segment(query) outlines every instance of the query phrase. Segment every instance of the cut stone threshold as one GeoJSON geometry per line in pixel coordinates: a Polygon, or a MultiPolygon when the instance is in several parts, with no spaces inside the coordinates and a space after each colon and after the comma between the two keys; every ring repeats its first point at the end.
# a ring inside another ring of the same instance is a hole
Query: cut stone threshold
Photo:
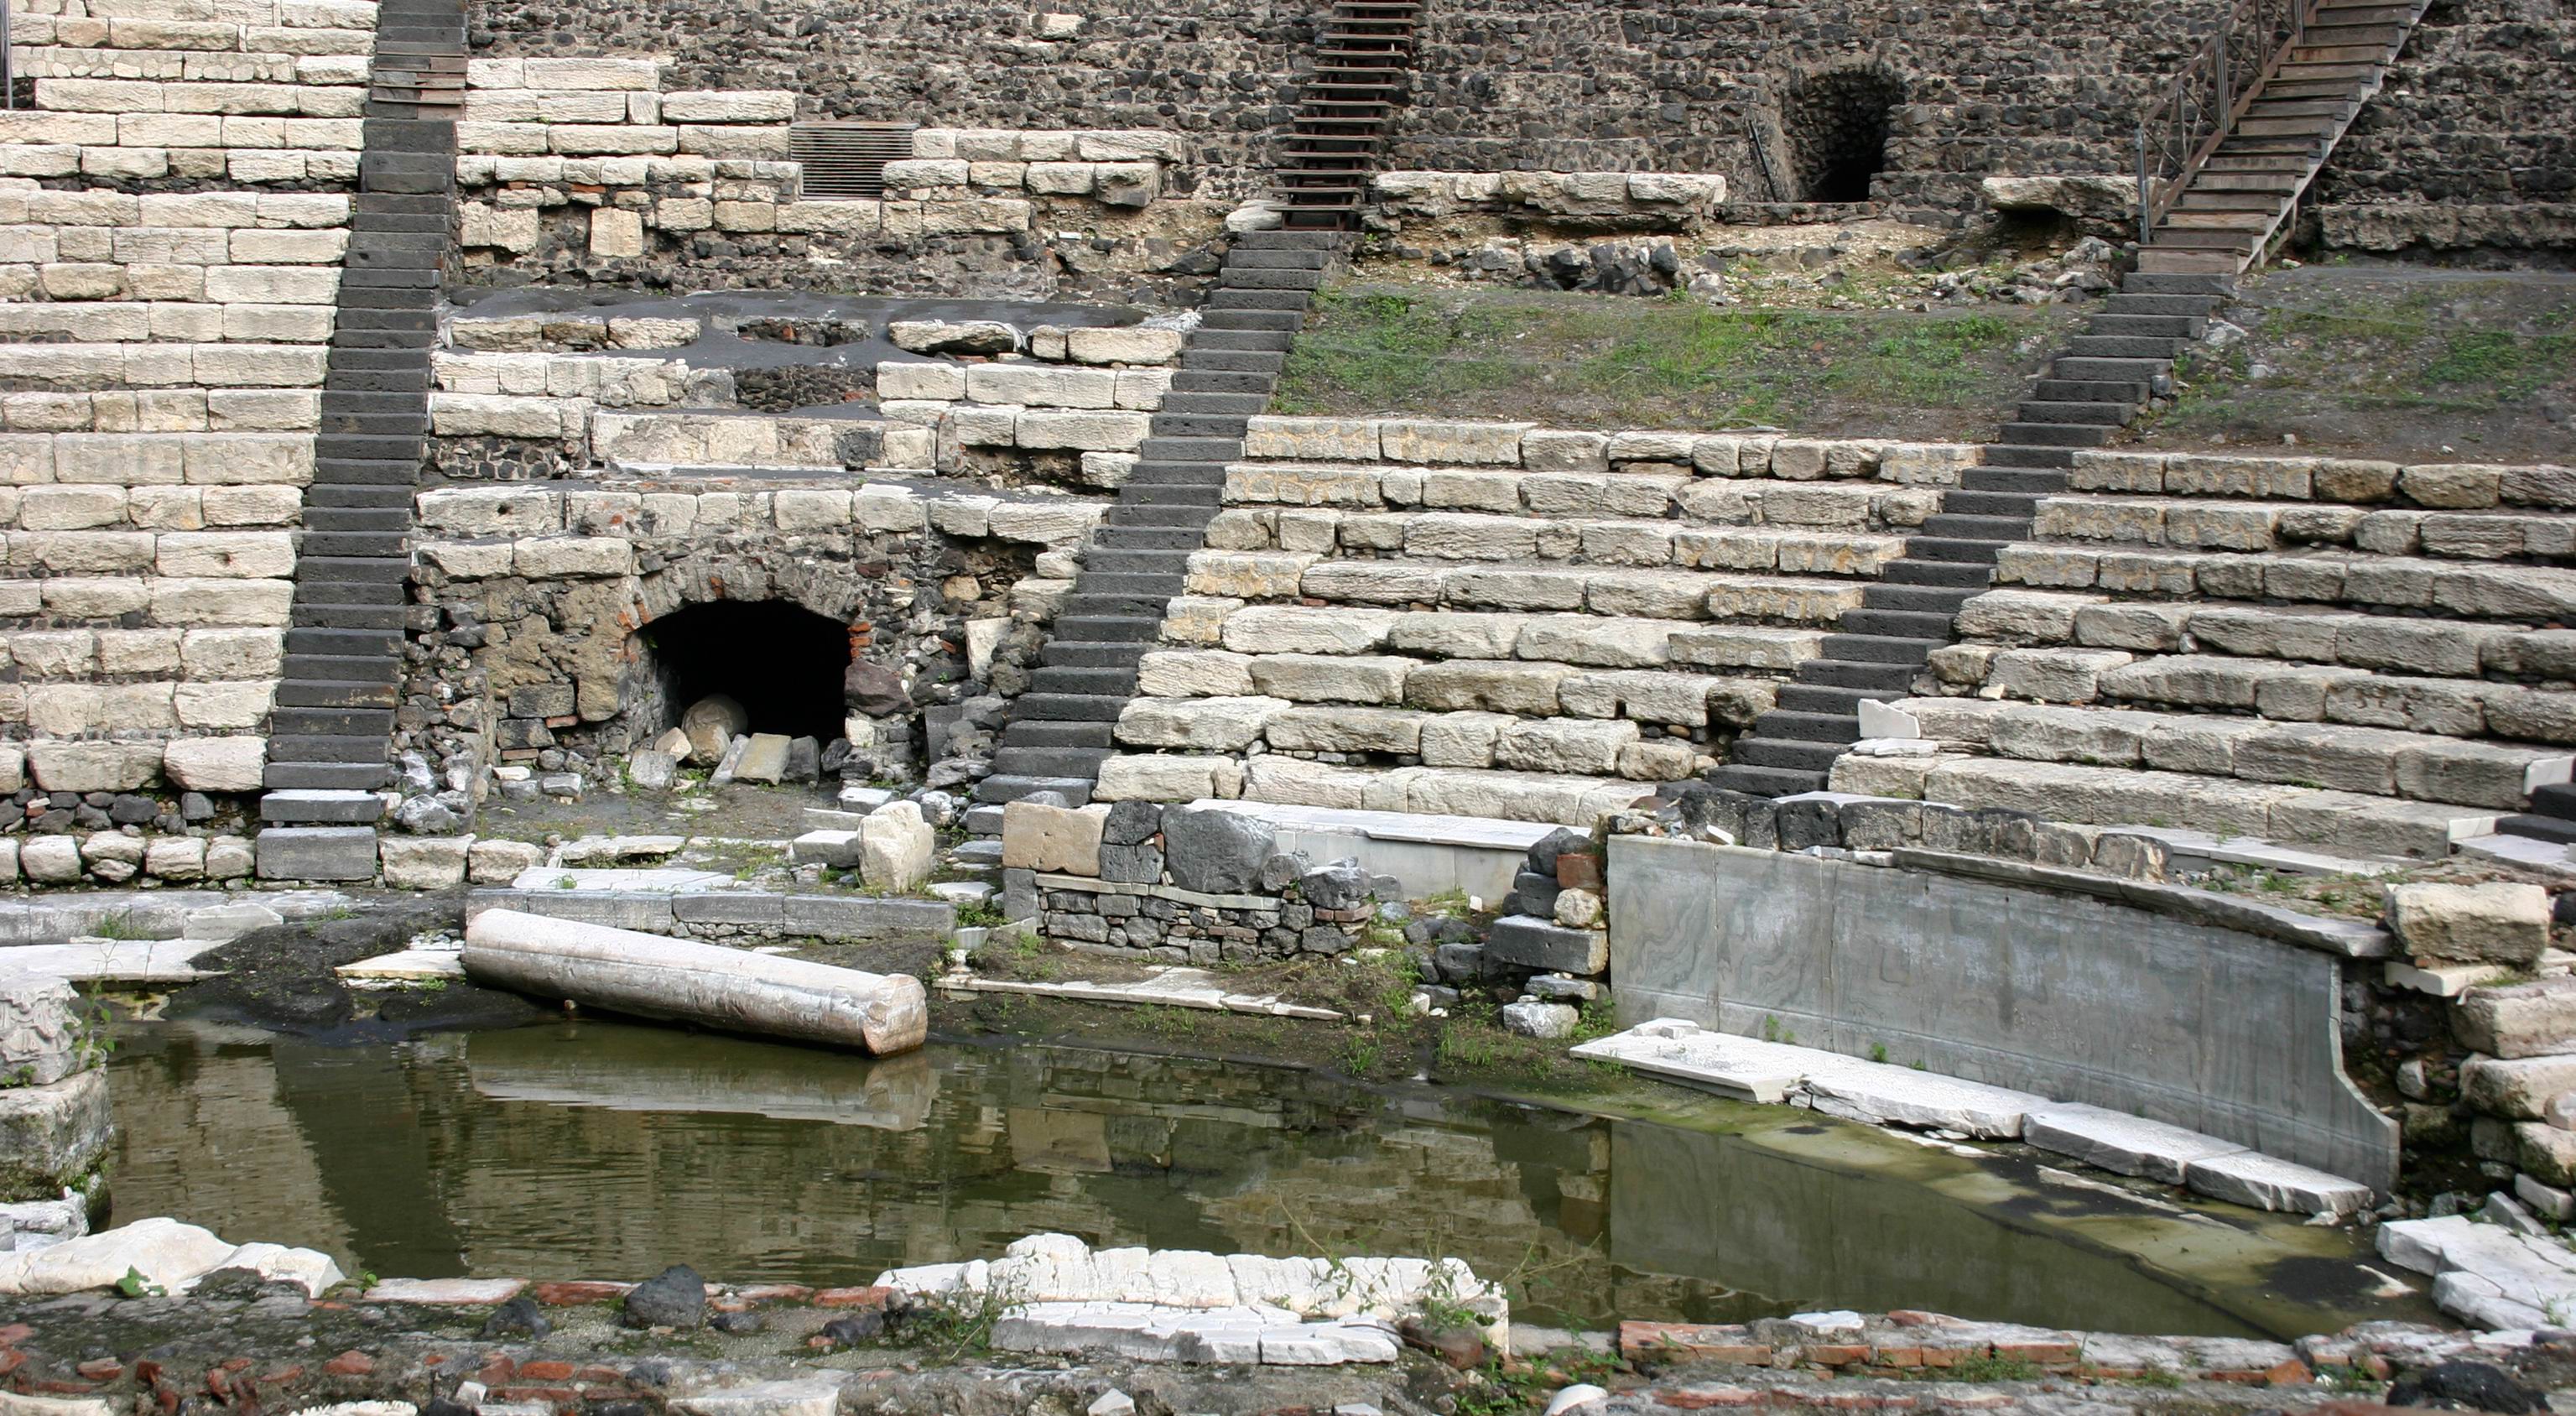
{"type": "Polygon", "coordinates": [[[539,866],[521,872],[509,887],[474,889],[466,899],[467,922],[490,909],[507,909],[556,919],[654,933],[704,926],[782,937],[809,937],[839,942],[948,937],[955,932],[956,906],[944,900],[810,891],[783,892],[744,887],[729,874],[685,869],[559,868],[539,866]]]}
{"type": "Polygon", "coordinates": [[[2127,1114],[1825,1051],[1706,1030],[1684,1019],[1658,1019],[1571,1050],[1580,1059],[1609,1061],[1743,1101],[1800,1106],[1850,1120],[1992,1141],[2016,1140],[2116,1173],[2179,1185],[2208,1198],[2266,1210],[2345,1216],[2368,1206],[2374,1198],[2369,1186],[2262,1154],[2239,1144],[2127,1114]]]}
{"type": "Polygon", "coordinates": [[[1161,967],[1145,979],[1120,984],[1077,980],[1039,982],[983,979],[962,971],[943,978],[938,987],[949,993],[1021,994],[1085,1002],[1141,1006],[1155,1005],[1319,1021],[1341,1021],[1345,1015],[1335,1010],[1283,1002],[1274,995],[1245,994],[1227,989],[1219,976],[1194,967],[1161,967]]]}

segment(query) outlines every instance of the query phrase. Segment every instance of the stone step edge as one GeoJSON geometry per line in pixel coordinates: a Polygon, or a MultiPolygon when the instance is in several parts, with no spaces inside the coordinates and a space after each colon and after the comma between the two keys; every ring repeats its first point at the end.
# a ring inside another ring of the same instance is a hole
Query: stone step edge
{"type": "Polygon", "coordinates": [[[1661,1018],[1569,1050],[1573,1057],[1619,1064],[1761,1104],[1790,1104],[1870,1124],[1936,1130],[1935,1121],[1968,1117],[1978,1140],[2017,1141],[2103,1169],[2183,1186],[2198,1195],[2259,1209],[2346,1215],[2367,1207],[2375,1199],[2371,1186],[2278,1159],[2219,1138],[2109,1110],[1816,1049],[1704,1029],[1689,1020],[1661,1018]]]}

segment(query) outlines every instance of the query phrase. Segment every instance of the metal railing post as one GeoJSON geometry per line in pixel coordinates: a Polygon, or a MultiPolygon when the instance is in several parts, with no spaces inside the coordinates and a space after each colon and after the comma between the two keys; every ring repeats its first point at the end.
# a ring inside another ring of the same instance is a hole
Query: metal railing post
{"type": "Polygon", "coordinates": [[[2148,143],[2146,124],[2141,122],[2136,131],[2136,164],[2138,240],[2142,248],[2148,244],[2151,230],[2150,215],[2151,211],[2147,149],[2148,143]]]}

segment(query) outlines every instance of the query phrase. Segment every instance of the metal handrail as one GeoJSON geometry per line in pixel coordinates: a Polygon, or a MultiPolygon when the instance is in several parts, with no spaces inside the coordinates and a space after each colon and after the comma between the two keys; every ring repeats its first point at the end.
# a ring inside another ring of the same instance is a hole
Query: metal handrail
{"type": "Polygon", "coordinates": [[[2136,132],[2136,176],[2140,243],[2145,245],[2156,222],[2161,220],[2292,50],[2302,42],[2315,0],[2239,0],[2230,16],[2186,63],[2140,120],[2136,132]]]}

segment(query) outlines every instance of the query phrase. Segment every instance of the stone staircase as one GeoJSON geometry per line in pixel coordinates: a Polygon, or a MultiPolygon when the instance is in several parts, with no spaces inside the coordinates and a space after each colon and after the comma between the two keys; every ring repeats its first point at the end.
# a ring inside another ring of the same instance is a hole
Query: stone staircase
{"type": "Polygon", "coordinates": [[[2540,786],[2530,793],[2530,811],[2503,818],[2497,826],[2500,832],[2568,846],[2576,850],[2576,785],[2560,783],[2540,786]]]}
{"type": "Polygon", "coordinates": [[[2426,5],[2292,1],[2287,39],[2241,96],[2229,86],[2224,35],[2192,62],[2163,107],[2179,110],[2199,68],[2215,73],[2223,122],[2199,140],[2183,137],[2179,171],[2144,214],[2138,267],[2053,364],[1994,444],[1914,539],[1825,642],[1825,656],[1801,665],[1795,682],[1735,745],[1734,760],[1711,775],[1716,785],[1770,796],[1822,789],[1835,758],[1860,735],[1861,704],[1904,697],[1932,650],[1950,642],[1958,606],[1991,584],[1996,552],[2028,535],[2039,498],[2063,492],[2075,450],[2103,445],[2169,381],[2173,359],[2202,334],[2209,313],[2281,232],[2299,197],[2384,77],[2426,5]]]}
{"type": "Polygon", "coordinates": [[[435,74],[463,69],[463,16],[457,0],[386,0],[381,8],[349,247],[339,292],[283,670],[273,713],[262,820],[276,826],[368,829],[380,817],[401,671],[412,499],[425,448],[440,262],[452,239],[455,87],[435,74]]]}
{"type": "Polygon", "coordinates": [[[1031,688],[1015,700],[989,775],[976,789],[979,803],[1004,803],[1047,789],[1078,805],[1087,801],[1101,761],[1113,755],[1113,726],[1136,691],[1137,661],[1157,640],[1167,603],[1182,591],[1189,558],[1202,547],[1205,527],[1219,512],[1228,464],[1242,459],[1248,421],[1266,406],[1314,293],[1351,238],[1336,230],[1281,230],[1240,234],[1229,251],[1199,326],[1189,334],[1175,378],[1108,521],[1093,532],[1072,591],[1062,602],[1031,688]]]}
{"type": "Polygon", "coordinates": [[[2136,416],[2157,389],[2169,385],[2174,358],[2202,333],[2208,315],[2233,285],[2225,274],[2133,272],[2052,364],[1976,467],[1963,470],[1959,486],[1862,594],[1862,607],[1843,613],[1820,658],[1800,663],[1793,683],[1736,743],[1732,761],[1711,775],[1717,786],[1769,796],[1821,790],[1836,757],[1860,735],[1861,704],[1905,698],[1931,651],[1951,642],[1957,608],[1992,585],[1997,552],[2028,537],[2040,498],[2067,491],[2067,472],[2078,449],[2100,446],[2136,416]]]}
{"type": "Polygon", "coordinates": [[[2282,231],[2301,196],[2359,112],[2377,90],[2429,2],[2370,3],[2366,0],[2324,0],[2311,6],[2235,108],[2232,122],[2202,146],[2149,210],[2139,269],[2157,273],[2241,273],[2257,262],[2282,231]]]}
{"type": "Polygon", "coordinates": [[[1422,6],[1409,0],[1337,0],[1316,42],[1314,73],[1301,81],[1299,103],[1281,144],[1275,196],[1289,230],[1350,230],[1382,151],[1414,60],[1415,32],[1422,6]]]}

